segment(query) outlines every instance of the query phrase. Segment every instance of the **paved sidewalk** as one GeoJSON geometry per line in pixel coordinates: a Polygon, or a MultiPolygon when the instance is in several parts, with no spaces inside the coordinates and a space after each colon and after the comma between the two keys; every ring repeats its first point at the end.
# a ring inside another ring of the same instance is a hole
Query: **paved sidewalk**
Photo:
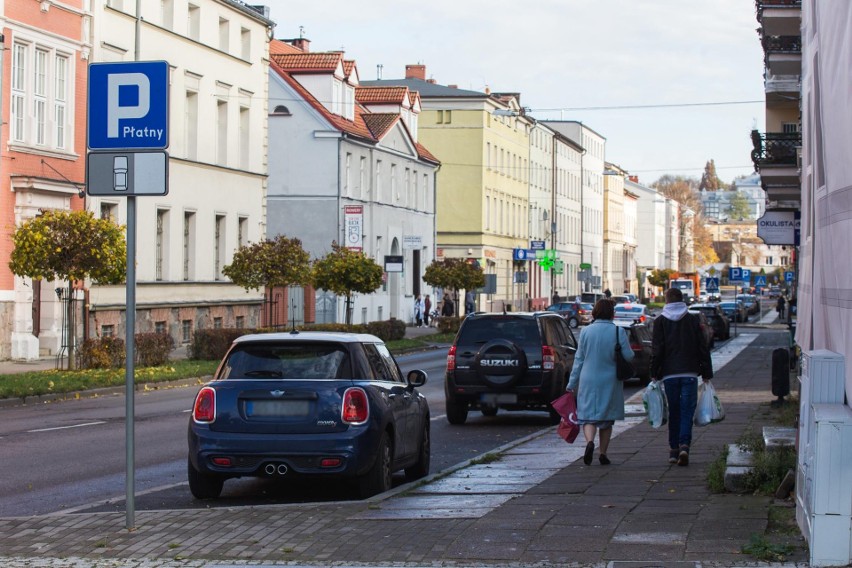
{"type": "MultiPolygon", "coordinates": [[[[70,568],[97,566],[129,567],[324,566],[616,566],[628,561],[633,566],[766,566],[741,551],[753,535],[764,535],[768,527],[770,506],[790,506],[789,502],[774,503],[771,497],[710,493],[706,483],[708,467],[725,445],[736,441],[746,430],[771,424],[771,350],[788,345],[789,335],[781,330],[760,333],[744,329],[735,341],[749,344],[735,357],[733,346],[714,382],[727,411],[724,422],[696,430],[689,468],[668,465],[666,430],[653,430],[636,412],[618,427],[609,451],[612,466],[582,465],[582,444],[566,445],[551,429],[499,452],[499,460],[474,466],[365,501],[332,503],[136,512],[136,530],[127,532],[124,513],[71,513],[29,518],[0,518],[0,566],[70,568]]],[[[797,550],[787,559],[788,565],[804,565],[807,556],[801,536],[794,531],[783,538],[797,550]]],[[[717,354],[720,366],[726,358],[725,347],[717,354]]]]}

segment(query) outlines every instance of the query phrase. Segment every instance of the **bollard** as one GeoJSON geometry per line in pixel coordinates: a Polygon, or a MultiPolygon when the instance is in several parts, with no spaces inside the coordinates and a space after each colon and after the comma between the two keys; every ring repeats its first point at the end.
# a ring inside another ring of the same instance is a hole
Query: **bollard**
{"type": "Polygon", "coordinates": [[[772,394],[779,398],[772,404],[781,406],[784,402],[784,397],[790,394],[790,355],[788,349],[784,348],[773,349],[772,358],[772,375],[771,388],[772,394]]]}

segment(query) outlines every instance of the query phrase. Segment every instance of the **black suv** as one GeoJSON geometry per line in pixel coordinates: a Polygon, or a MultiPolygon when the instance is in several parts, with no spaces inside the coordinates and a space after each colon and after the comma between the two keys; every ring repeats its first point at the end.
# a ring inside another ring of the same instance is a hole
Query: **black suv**
{"type": "Polygon", "coordinates": [[[510,410],[535,410],[548,411],[554,424],[559,421],[559,416],[549,403],[563,394],[572,368],[577,342],[565,319],[552,311],[531,313],[475,313],[464,319],[448,354],[445,387],[446,413],[449,424],[464,424],[470,409],[478,409],[486,416],[494,416],[499,408],[510,410]]]}

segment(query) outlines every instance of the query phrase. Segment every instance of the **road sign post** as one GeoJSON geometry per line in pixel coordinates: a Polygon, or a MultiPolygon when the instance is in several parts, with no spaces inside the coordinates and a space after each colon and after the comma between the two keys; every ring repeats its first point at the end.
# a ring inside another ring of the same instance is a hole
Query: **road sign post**
{"type": "MultiPolygon", "coordinates": [[[[125,375],[126,413],[126,529],[133,529],[135,524],[135,432],[134,428],[136,271],[136,195],[165,195],[167,191],[167,177],[168,155],[164,152],[150,152],[167,148],[169,143],[169,65],[166,61],[91,63],[88,70],[87,146],[90,151],[87,156],[87,190],[90,195],[118,195],[127,197],[126,331],[125,335],[126,355],[125,375]],[[151,164],[157,164],[157,172],[153,171],[151,164]]],[[[140,21],[137,17],[135,55],[138,59],[140,21]]]]}

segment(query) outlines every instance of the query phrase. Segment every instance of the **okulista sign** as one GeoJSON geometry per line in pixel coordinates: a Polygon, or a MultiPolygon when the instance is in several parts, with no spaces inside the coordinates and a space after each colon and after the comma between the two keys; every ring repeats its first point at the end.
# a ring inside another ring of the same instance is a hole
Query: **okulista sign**
{"type": "Polygon", "coordinates": [[[768,245],[798,245],[800,233],[800,211],[767,211],[758,221],[758,226],[757,235],[768,245]]]}

